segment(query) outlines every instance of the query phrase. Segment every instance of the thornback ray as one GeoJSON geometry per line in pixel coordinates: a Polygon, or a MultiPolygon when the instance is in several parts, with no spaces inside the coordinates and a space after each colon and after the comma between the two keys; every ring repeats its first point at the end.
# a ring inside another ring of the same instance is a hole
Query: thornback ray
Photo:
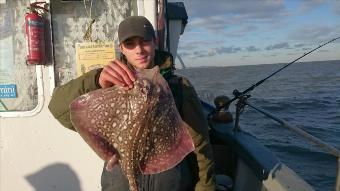
{"type": "Polygon", "coordinates": [[[129,181],[130,190],[137,190],[137,177],[141,174],[153,174],[165,171],[177,165],[186,155],[194,150],[194,146],[193,141],[188,131],[189,126],[182,120],[177,109],[170,89],[165,79],[160,75],[158,65],[151,69],[136,70],[136,80],[132,89],[128,90],[115,86],[110,88],[96,90],[83,95],[75,99],[70,105],[72,123],[77,131],[85,141],[95,152],[102,160],[109,161],[107,169],[113,168],[111,163],[114,158],[114,153],[118,154],[118,160],[124,173],[129,181]]]}

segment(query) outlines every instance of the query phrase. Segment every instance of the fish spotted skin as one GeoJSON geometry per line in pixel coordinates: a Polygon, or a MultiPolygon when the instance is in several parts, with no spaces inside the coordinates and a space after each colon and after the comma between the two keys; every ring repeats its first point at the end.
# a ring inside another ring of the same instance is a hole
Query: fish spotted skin
{"type": "Polygon", "coordinates": [[[91,147],[103,160],[108,161],[112,158],[114,154],[118,153],[121,167],[128,180],[131,191],[138,191],[137,177],[141,174],[152,174],[161,172],[170,169],[176,165],[189,153],[194,150],[193,142],[188,132],[187,126],[181,119],[176,107],[173,97],[165,79],[160,75],[158,67],[149,70],[146,74],[142,73],[138,75],[133,88],[129,90],[115,87],[97,90],[81,96],[71,103],[71,120],[78,132],[91,147]]]}

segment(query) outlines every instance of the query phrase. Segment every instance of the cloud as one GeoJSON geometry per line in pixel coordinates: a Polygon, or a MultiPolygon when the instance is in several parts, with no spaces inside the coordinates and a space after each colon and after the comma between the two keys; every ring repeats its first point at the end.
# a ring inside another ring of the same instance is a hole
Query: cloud
{"type": "MultiPolygon", "coordinates": [[[[189,57],[194,58],[198,58],[210,56],[209,55],[206,51],[194,51],[192,55],[189,57]]],[[[212,54],[211,56],[213,56],[212,54]]]]}
{"type": "Polygon", "coordinates": [[[305,44],[302,43],[294,45],[295,48],[299,48],[305,46],[305,44]]]}
{"type": "Polygon", "coordinates": [[[256,46],[248,46],[247,48],[246,46],[246,51],[251,52],[255,52],[260,50],[261,49],[254,47],[256,46]]]}
{"type": "Polygon", "coordinates": [[[299,8],[301,12],[309,11],[310,10],[318,7],[321,6],[321,5],[326,3],[326,1],[324,0],[302,0],[299,8]]]}
{"type": "Polygon", "coordinates": [[[184,52],[178,53],[181,55],[179,56],[194,58],[210,57],[218,55],[227,54],[233,54],[241,51],[242,49],[241,47],[237,47],[229,46],[231,47],[220,46],[222,47],[211,48],[207,50],[201,50],[193,51],[192,53],[184,52]]]}
{"type": "Polygon", "coordinates": [[[250,33],[251,33],[255,32],[258,28],[258,27],[251,25],[247,26],[244,26],[242,27],[229,32],[225,32],[224,34],[228,37],[242,37],[250,33]]]}
{"type": "MultiPolygon", "coordinates": [[[[284,59],[288,59],[287,53],[292,54],[307,52],[312,48],[340,35],[340,24],[335,21],[339,20],[340,10],[340,0],[299,0],[295,1],[287,0],[239,0],[235,1],[229,0],[183,0],[185,6],[189,17],[189,21],[185,33],[181,38],[178,51],[181,56],[188,58],[193,58],[193,62],[198,63],[202,60],[222,60],[221,58],[226,56],[234,58],[246,58],[250,55],[256,60],[260,60],[263,56],[271,57],[266,59],[271,60],[284,59]]],[[[340,43],[340,39],[333,43],[329,46],[338,46],[340,43]]],[[[337,48],[333,48],[329,50],[334,54],[337,48]]],[[[177,0],[168,0],[171,1],[179,1],[177,0]]]]}
{"type": "MultiPolygon", "coordinates": [[[[209,31],[219,32],[225,29],[232,27],[231,25],[236,26],[242,26],[251,27],[246,25],[250,23],[259,22],[277,22],[283,16],[289,14],[284,5],[283,0],[240,0],[236,1],[216,0],[212,1],[206,0],[185,0],[184,4],[188,13],[189,21],[188,26],[192,26],[193,28],[197,28],[209,31]]],[[[234,35],[238,35],[235,31],[234,35]]]]}
{"type": "Polygon", "coordinates": [[[186,44],[180,44],[179,47],[180,50],[192,50],[198,48],[197,46],[189,43],[184,43],[186,44]]]}
{"type": "Polygon", "coordinates": [[[334,2],[333,3],[332,7],[335,14],[340,15],[340,1],[338,0],[334,2]]]}
{"type": "Polygon", "coordinates": [[[278,55],[276,54],[268,54],[270,55],[267,54],[262,56],[267,57],[276,57],[278,55]]]}
{"type": "Polygon", "coordinates": [[[197,41],[186,41],[182,44],[179,45],[179,49],[184,50],[191,50],[199,48],[203,46],[216,45],[214,46],[218,45],[222,45],[224,42],[221,40],[199,40],[197,41]]]}
{"type": "Polygon", "coordinates": [[[240,47],[231,47],[233,46],[229,47],[225,47],[223,46],[221,47],[213,49],[215,50],[217,54],[222,54],[229,53],[227,54],[236,53],[242,50],[240,47]]]}
{"type": "MultiPolygon", "coordinates": [[[[236,1],[216,0],[212,1],[206,0],[184,0],[184,4],[188,13],[189,18],[193,18],[202,17],[202,18],[207,17],[214,15],[246,15],[250,16],[254,18],[266,18],[274,16],[281,13],[285,10],[283,0],[240,0],[236,1]],[[259,6],[253,6],[257,4],[259,6]]],[[[173,0],[171,1],[177,1],[173,0]]]]}
{"type": "Polygon", "coordinates": [[[318,50],[318,52],[330,52],[330,50],[322,49],[323,50],[318,50]]]}
{"type": "Polygon", "coordinates": [[[268,50],[272,50],[279,49],[289,48],[289,44],[286,42],[282,43],[280,43],[268,46],[264,49],[268,50]]]}
{"type": "Polygon", "coordinates": [[[301,53],[297,52],[291,52],[293,53],[289,53],[285,54],[290,56],[293,55],[293,56],[297,55],[301,55],[301,53]]]}
{"type": "Polygon", "coordinates": [[[294,40],[307,41],[313,41],[318,40],[318,41],[327,39],[331,37],[337,30],[336,27],[332,27],[323,25],[307,25],[309,26],[304,26],[298,29],[289,35],[289,38],[294,40]]]}
{"type": "Polygon", "coordinates": [[[312,48],[308,48],[306,47],[301,49],[304,51],[311,50],[312,50],[312,48]]]}
{"type": "Polygon", "coordinates": [[[228,27],[231,23],[231,22],[227,20],[224,16],[213,16],[205,18],[200,18],[194,19],[191,23],[190,21],[188,25],[192,25],[190,26],[197,28],[201,28],[210,31],[221,31],[228,27]]]}
{"type": "Polygon", "coordinates": [[[186,52],[179,52],[178,54],[182,57],[186,57],[192,55],[190,53],[186,52]]]}

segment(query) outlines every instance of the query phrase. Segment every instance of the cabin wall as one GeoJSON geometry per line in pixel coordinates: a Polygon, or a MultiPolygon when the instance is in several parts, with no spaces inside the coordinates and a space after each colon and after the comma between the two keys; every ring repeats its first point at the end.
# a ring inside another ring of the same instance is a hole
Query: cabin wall
{"type": "MultiPolygon", "coordinates": [[[[80,41],[82,38],[66,40],[73,35],[77,35],[77,33],[68,29],[66,25],[54,25],[59,28],[52,33],[55,42],[54,51],[55,59],[50,62],[48,66],[30,66],[30,70],[33,77],[30,83],[37,84],[34,90],[37,95],[35,98],[39,103],[30,112],[3,112],[0,116],[0,191],[22,190],[27,191],[53,191],[57,190],[88,191],[100,190],[100,179],[103,166],[103,162],[91,149],[78,134],[65,128],[56,121],[47,108],[54,86],[62,84],[75,77],[74,74],[74,63],[72,55],[75,41],[80,41]],[[69,69],[64,74],[60,71],[69,69]],[[55,66],[61,66],[57,71],[55,66]],[[36,73],[36,71],[41,71],[41,75],[36,73]],[[55,83],[55,79],[60,80],[55,83]]],[[[155,25],[155,2],[138,0],[138,3],[142,5],[139,9],[143,8],[146,15],[155,25]]],[[[16,57],[21,58],[16,60],[18,65],[27,67],[24,61],[26,53],[26,49],[22,49],[16,57]]],[[[72,11],[58,16],[57,21],[73,17],[78,15],[72,15],[72,11]]],[[[57,9],[57,11],[70,11],[64,3],[65,9],[57,9]]],[[[24,35],[22,30],[18,30],[22,41],[24,35]]],[[[85,24],[81,16],[76,22],[85,24]]],[[[112,38],[107,38],[116,41],[116,34],[112,34],[112,38]]],[[[20,0],[16,0],[23,5],[28,1],[20,0]]],[[[120,3],[130,1],[118,0],[120,1],[107,1],[120,3]]],[[[18,76],[23,76],[24,72],[14,74],[18,76]]],[[[122,19],[117,14],[115,19],[122,19]]],[[[67,2],[73,5],[77,2],[67,2]]],[[[103,3],[107,0],[99,0],[103,3]]],[[[94,27],[100,28],[100,24],[94,27]]],[[[25,19],[22,15],[20,18],[25,19]]]]}
{"type": "MultiPolygon", "coordinates": [[[[95,42],[113,42],[115,50],[116,50],[115,57],[119,59],[120,52],[119,54],[118,29],[118,25],[124,18],[132,15],[136,15],[143,10],[148,6],[143,3],[139,3],[140,7],[136,8],[136,0],[129,1],[119,0],[121,1],[101,0],[93,1],[93,4],[87,3],[85,8],[89,11],[86,12],[83,2],[61,2],[60,0],[56,0],[51,3],[51,12],[52,16],[51,20],[52,26],[52,32],[54,52],[54,71],[56,86],[64,84],[87,71],[81,71],[77,70],[81,67],[76,65],[76,44],[86,42],[83,38],[87,31],[92,17],[96,20],[92,25],[91,35],[91,40],[95,42]],[[91,14],[89,13],[91,9],[91,14]]],[[[92,67],[98,67],[97,65],[92,67]]]]}
{"type": "MultiPolygon", "coordinates": [[[[100,190],[100,177],[103,163],[79,136],[78,134],[61,126],[49,112],[47,106],[51,96],[45,96],[44,105],[40,113],[31,117],[9,118],[0,118],[0,158],[0,190],[6,191],[15,190],[23,190],[27,191],[32,190],[40,191],[61,190],[87,191],[100,190]]],[[[48,83],[44,83],[44,95],[49,95],[49,90],[48,83]]],[[[43,76],[48,78],[48,68],[44,68],[43,76]]],[[[44,82],[49,81],[44,78],[44,82]]]]}

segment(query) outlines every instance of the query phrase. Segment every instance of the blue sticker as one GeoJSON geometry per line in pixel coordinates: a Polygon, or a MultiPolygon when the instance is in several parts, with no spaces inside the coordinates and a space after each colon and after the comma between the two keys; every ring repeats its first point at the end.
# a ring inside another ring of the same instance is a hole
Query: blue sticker
{"type": "Polygon", "coordinates": [[[14,84],[7,84],[5,85],[0,85],[0,98],[17,98],[17,92],[16,85],[14,84]]]}

